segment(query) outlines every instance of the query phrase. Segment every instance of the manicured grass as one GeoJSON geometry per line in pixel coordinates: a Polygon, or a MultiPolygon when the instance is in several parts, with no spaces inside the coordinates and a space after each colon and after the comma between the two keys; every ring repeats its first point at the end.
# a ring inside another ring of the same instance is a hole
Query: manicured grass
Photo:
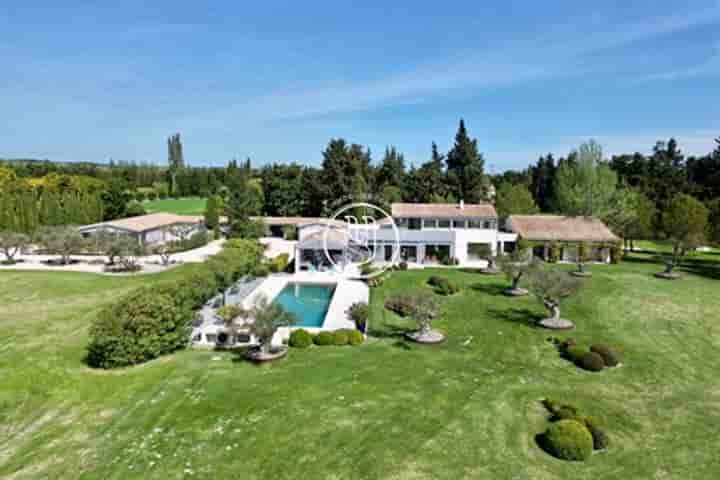
{"type": "Polygon", "coordinates": [[[532,298],[509,298],[499,295],[505,279],[449,270],[395,272],[372,296],[370,327],[375,337],[362,347],[321,347],[291,351],[286,361],[259,367],[240,361],[231,353],[188,350],[139,367],[113,372],[91,371],[82,362],[88,326],[99,307],[139,284],[185,274],[190,266],[156,276],[113,278],[85,274],[1,272],[0,282],[0,478],[162,478],[452,479],[477,478],[506,479],[717,478],[720,473],[717,429],[720,424],[720,328],[719,263],[694,264],[681,281],[670,282],[651,277],[661,266],[638,254],[620,266],[595,266],[584,291],[565,305],[563,316],[576,322],[575,338],[612,344],[624,352],[624,366],[598,373],[583,372],[561,358],[547,339],[551,334],[529,324],[544,312],[532,298]],[[555,460],[536,447],[534,436],[547,428],[547,414],[538,401],[547,396],[574,403],[606,424],[611,448],[582,464],[555,460]],[[407,344],[399,334],[413,325],[382,308],[383,301],[394,292],[418,287],[433,295],[426,278],[440,272],[463,286],[461,294],[442,298],[442,317],[435,326],[449,335],[445,345],[430,347],[407,344]]]}
{"type": "Polygon", "coordinates": [[[203,215],[205,210],[206,200],[205,198],[194,197],[190,198],[170,199],[156,200],[143,202],[143,206],[148,213],[153,213],[162,212],[173,213],[181,215],[203,215]]]}

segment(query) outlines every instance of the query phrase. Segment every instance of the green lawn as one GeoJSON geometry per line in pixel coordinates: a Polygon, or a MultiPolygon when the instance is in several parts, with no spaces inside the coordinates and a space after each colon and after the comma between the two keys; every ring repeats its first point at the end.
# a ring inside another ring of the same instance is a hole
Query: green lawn
{"type": "Polygon", "coordinates": [[[680,281],[670,282],[651,277],[660,267],[639,254],[620,266],[596,266],[584,292],[566,305],[563,316],[576,322],[577,339],[609,342],[624,350],[625,365],[598,373],[582,372],[561,358],[546,339],[551,335],[528,324],[543,311],[531,298],[511,299],[499,295],[504,278],[442,270],[465,287],[459,295],[443,299],[442,318],[436,325],[450,336],[447,343],[438,347],[409,346],[397,335],[411,325],[381,308],[384,300],[391,292],[423,287],[431,271],[398,272],[372,294],[371,328],[375,338],[362,347],[329,347],[295,350],[281,363],[257,367],[238,360],[230,353],[188,350],[135,368],[111,372],[91,371],[82,362],[88,325],[100,306],[141,283],[184,274],[190,266],[156,276],[117,278],[65,273],[0,272],[0,478],[173,479],[177,478],[398,479],[708,479],[720,477],[720,295],[720,263],[696,262],[680,281]],[[612,446],[583,464],[562,462],[547,455],[536,446],[534,437],[546,428],[546,413],[538,401],[547,395],[574,403],[606,423],[612,446]]]}
{"type": "Polygon", "coordinates": [[[155,213],[162,212],[173,213],[181,215],[203,215],[205,210],[206,200],[205,198],[195,197],[190,198],[170,199],[147,201],[142,204],[148,213],[155,213]]]}

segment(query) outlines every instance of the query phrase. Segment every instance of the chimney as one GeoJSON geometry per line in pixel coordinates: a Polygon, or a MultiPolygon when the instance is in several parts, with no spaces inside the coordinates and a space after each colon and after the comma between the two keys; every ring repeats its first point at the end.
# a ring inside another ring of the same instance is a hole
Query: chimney
{"type": "Polygon", "coordinates": [[[461,199],[459,203],[459,207],[461,210],[464,209],[464,200],[461,199]]]}

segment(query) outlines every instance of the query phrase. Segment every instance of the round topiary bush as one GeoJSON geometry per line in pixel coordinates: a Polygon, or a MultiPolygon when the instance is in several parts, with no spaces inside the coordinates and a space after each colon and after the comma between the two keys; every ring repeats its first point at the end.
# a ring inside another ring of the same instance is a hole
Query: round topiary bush
{"type": "Polygon", "coordinates": [[[606,366],[611,367],[617,366],[620,362],[621,358],[619,354],[616,350],[609,346],[602,344],[595,344],[590,347],[590,351],[591,351],[601,356],[606,366]]]}
{"type": "Polygon", "coordinates": [[[607,448],[609,444],[609,440],[607,435],[604,430],[600,427],[599,422],[592,417],[584,417],[583,422],[586,427],[591,434],[593,439],[593,448],[596,450],[602,450],[607,448]]]}
{"type": "Polygon", "coordinates": [[[313,342],[312,335],[306,330],[302,329],[298,329],[291,332],[289,339],[289,346],[296,348],[306,348],[310,346],[313,342]]]}
{"type": "Polygon", "coordinates": [[[344,330],[337,330],[332,333],[333,339],[333,345],[339,346],[343,346],[348,344],[349,340],[348,332],[344,330]]]}
{"type": "Polygon", "coordinates": [[[313,341],[315,345],[321,346],[325,346],[332,345],[334,340],[334,336],[331,332],[323,331],[313,337],[313,341]]]}
{"type": "Polygon", "coordinates": [[[567,347],[565,351],[565,354],[568,359],[573,362],[576,363],[580,362],[581,360],[589,351],[586,347],[582,345],[578,345],[574,344],[567,347]]]}
{"type": "Polygon", "coordinates": [[[561,420],[550,425],[544,436],[545,447],[547,452],[560,459],[574,461],[583,461],[589,458],[593,450],[593,438],[590,432],[585,425],[575,420],[561,420]]]}
{"type": "Polygon", "coordinates": [[[605,366],[603,359],[599,354],[592,352],[588,352],[579,360],[578,366],[586,370],[596,372],[602,370],[605,366]]]}
{"type": "Polygon", "coordinates": [[[349,332],[348,333],[348,341],[349,345],[354,346],[360,345],[363,344],[365,339],[363,333],[357,330],[353,330],[349,332]]]}

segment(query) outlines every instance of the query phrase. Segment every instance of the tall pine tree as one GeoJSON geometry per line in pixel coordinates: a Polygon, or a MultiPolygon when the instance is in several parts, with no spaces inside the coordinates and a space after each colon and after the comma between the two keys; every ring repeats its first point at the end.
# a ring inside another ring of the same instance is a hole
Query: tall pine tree
{"type": "Polygon", "coordinates": [[[484,160],[482,154],[478,152],[477,140],[469,137],[463,118],[461,118],[453,147],[448,153],[446,160],[447,165],[448,183],[452,194],[460,200],[470,203],[480,203],[486,199],[488,183],[484,173],[484,160]]]}

